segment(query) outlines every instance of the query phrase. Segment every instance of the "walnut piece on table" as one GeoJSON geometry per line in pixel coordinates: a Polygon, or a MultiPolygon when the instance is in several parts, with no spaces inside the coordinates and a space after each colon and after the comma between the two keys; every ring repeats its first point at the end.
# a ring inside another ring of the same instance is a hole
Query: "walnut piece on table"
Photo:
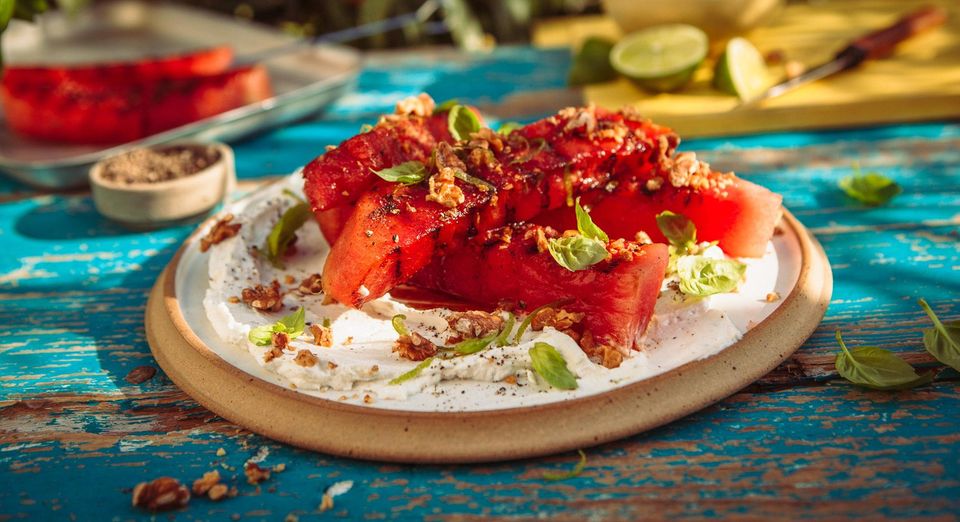
{"type": "Polygon", "coordinates": [[[192,485],[192,492],[196,495],[203,495],[209,492],[212,487],[218,484],[220,480],[220,475],[218,470],[212,470],[214,471],[205,472],[201,478],[194,481],[192,485]]]}
{"type": "Polygon", "coordinates": [[[251,461],[247,461],[244,467],[244,473],[249,484],[256,485],[270,478],[271,470],[260,467],[257,463],[251,461]]]}
{"type": "Polygon", "coordinates": [[[150,482],[142,482],[136,485],[132,494],[132,505],[152,511],[163,511],[181,508],[186,506],[190,499],[190,491],[175,479],[170,477],[160,477],[150,482]]]}

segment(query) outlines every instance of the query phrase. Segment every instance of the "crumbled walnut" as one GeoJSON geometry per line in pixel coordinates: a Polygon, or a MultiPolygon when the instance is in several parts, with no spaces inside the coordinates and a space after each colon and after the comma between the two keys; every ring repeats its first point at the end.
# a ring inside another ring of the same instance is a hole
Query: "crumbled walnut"
{"type": "Polygon", "coordinates": [[[220,482],[220,473],[216,470],[205,472],[201,478],[194,481],[192,487],[193,494],[198,495],[205,495],[212,487],[220,482]]]}
{"type": "Polygon", "coordinates": [[[371,395],[367,394],[365,394],[363,398],[363,402],[366,404],[369,404],[373,402],[373,399],[371,395]]]}
{"type": "Polygon", "coordinates": [[[657,176],[647,180],[645,186],[647,191],[654,192],[660,189],[664,182],[664,178],[657,176]]]}
{"type": "Polygon", "coordinates": [[[585,330],[582,334],[578,342],[581,348],[588,356],[592,357],[597,355],[597,345],[595,345],[593,335],[589,330],[585,330]]]}
{"type": "Polygon", "coordinates": [[[327,493],[323,493],[322,500],[319,509],[322,512],[332,509],[334,506],[333,497],[327,493]]]}
{"type": "Polygon", "coordinates": [[[583,128],[585,136],[592,136],[597,126],[596,109],[594,105],[590,104],[589,106],[580,108],[567,108],[559,112],[560,116],[570,118],[562,131],[567,132],[583,128]]]}
{"type": "Polygon", "coordinates": [[[509,375],[503,379],[503,382],[510,384],[517,384],[517,379],[515,375],[509,375]]]}
{"type": "Polygon", "coordinates": [[[232,304],[236,304],[241,303],[241,299],[239,297],[235,296],[230,296],[227,300],[228,302],[232,304]]]}
{"type": "Polygon", "coordinates": [[[582,321],[584,314],[577,312],[569,312],[563,309],[559,309],[551,307],[547,307],[539,311],[532,319],[530,324],[532,330],[539,331],[548,326],[562,331],[569,329],[574,325],[582,321]]]}
{"type": "Polygon", "coordinates": [[[416,332],[412,332],[407,335],[401,335],[393,345],[393,352],[397,353],[402,357],[414,361],[421,361],[436,354],[438,348],[432,343],[416,332]]]}
{"type": "Polygon", "coordinates": [[[336,150],[337,147],[329,144],[325,146],[325,151],[328,152],[335,150],[336,150]]]}
{"type": "Polygon", "coordinates": [[[226,450],[223,448],[218,448],[216,452],[216,455],[219,456],[225,456],[226,454],[226,450]]]}
{"type": "Polygon", "coordinates": [[[260,467],[257,463],[251,461],[245,462],[244,471],[248,484],[256,485],[270,478],[271,470],[260,467]]]}
{"type": "Polygon", "coordinates": [[[494,314],[481,311],[468,311],[464,312],[456,312],[450,315],[447,322],[452,332],[452,334],[447,343],[456,343],[465,339],[478,338],[484,337],[499,331],[503,324],[503,320],[501,316],[494,314]]]}
{"type": "Polygon", "coordinates": [[[205,252],[213,245],[215,245],[229,238],[236,236],[242,225],[239,223],[230,224],[234,218],[233,214],[228,214],[216,222],[206,236],[201,239],[200,246],[200,251],[205,252]]]}
{"type": "Polygon", "coordinates": [[[775,302],[779,300],[780,300],[781,296],[776,292],[771,292],[767,294],[766,293],[765,300],[768,302],[775,302]]]}
{"type": "Polygon", "coordinates": [[[332,330],[328,327],[321,326],[313,323],[310,327],[310,331],[314,338],[314,344],[324,347],[331,347],[333,343],[332,330]]]}
{"type": "Polygon", "coordinates": [[[435,201],[444,206],[452,208],[466,201],[462,190],[455,183],[457,171],[466,171],[466,166],[456,155],[454,150],[449,144],[441,143],[435,151],[435,161],[438,171],[428,179],[429,193],[426,197],[427,201],[435,201]]]}
{"type": "Polygon", "coordinates": [[[272,346],[282,350],[288,348],[290,339],[288,334],[284,332],[273,332],[271,340],[272,346]]]}
{"type": "Polygon", "coordinates": [[[537,227],[527,230],[523,239],[530,239],[531,237],[535,237],[536,246],[539,253],[543,253],[548,251],[549,245],[547,234],[547,232],[553,233],[552,229],[545,227],[537,227]]]}
{"type": "Polygon", "coordinates": [[[398,115],[405,115],[428,116],[432,115],[435,108],[435,102],[427,93],[422,93],[416,96],[405,98],[396,103],[395,112],[398,115]]]}
{"type": "Polygon", "coordinates": [[[208,494],[208,498],[213,501],[219,501],[226,497],[230,491],[228,487],[224,484],[215,484],[209,489],[208,494]]]}
{"type": "Polygon", "coordinates": [[[294,277],[293,276],[288,274],[284,276],[284,280],[285,284],[290,285],[291,285],[296,281],[294,277]]]}
{"type": "Polygon", "coordinates": [[[603,353],[602,355],[601,364],[605,367],[610,369],[619,367],[623,360],[623,355],[617,350],[603,344],[602,349],[603,353]]]}
{"type": "Polygon", "coordinates": [[[332,361],[328,361],[327,366],[329,370],[333,370],[337,368],[338,366],[337,364],[332,361]]]}
{"type": "Polygon", "coordinates": [[[298,290],[303,294],[309,295],[312,294],[318,294],[323,291],[321,274],[316,273],[308,276],[301,281],[298,290]]]}
{"type": "Polygon", "coordinates": [[[276,464],[273,468],[272,471],[278,473],[285,471],[286,467],[285,463],[278,463],[280,464],[276,464]]]}
{"type": "Polygon", "coordinates": [[[283,350],[275,346],[271,345],[267,351],[264,356],[264,362],[268,363],[277,358],[283,356],[283,350]]]}
{"type": "Polygon", "coordinates": [[[259,311],[276,312],[282,310],[282,295],[278,281],[274,281],[269,287],[259,284],[254,287],[248,288],[244,288],[241,293],[241,300],[246,304],[259,311]]]}
{"type": "Polygon", "coordinates": [[[190,499],[190,491],[173,478],[167,477],[161,477],[149,482],[143,482],[136,485],[132,494],[132,505],[152,511],[165,511],[185,507],[190,499]]]}
{"type": "Polygon", "coordinates": [[[312,367],[316,365],[319,359],[310,351],[305,349],[300,349],[294,359],[294,362],[299,365],[305,367],[312,367]]]}

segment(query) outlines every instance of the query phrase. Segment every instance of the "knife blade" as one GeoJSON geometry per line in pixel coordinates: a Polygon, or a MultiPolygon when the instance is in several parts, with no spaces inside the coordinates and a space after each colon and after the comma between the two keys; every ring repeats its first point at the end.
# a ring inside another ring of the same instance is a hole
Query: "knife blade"
{"type": "Polygon", "coordinates": [[[739,107],[753,105],[763,100],[779,96],[795,88],[843,71],[855,68],[865,60],[885,57],[891,54],[896,45],[912,36],[941,25],[946,21],[947,13],[943,8],[935,6],[927,6],[906,15],[893,24],[865,35],[855,40],[838,52],[833,59],[810,69],[804,73],[775,85],[757,96],[743,100],[739,107]]]}

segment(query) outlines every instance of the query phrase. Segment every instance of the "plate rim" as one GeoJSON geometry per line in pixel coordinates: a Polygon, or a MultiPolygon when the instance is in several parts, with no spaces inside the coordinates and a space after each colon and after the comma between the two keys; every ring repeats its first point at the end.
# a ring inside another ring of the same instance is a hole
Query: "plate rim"
{"type": "MultiPolygon", "coordinates": [[[[778,355],[761,364],[742,371],[749,376],[725,380],[711,393],[694,392],[689,404],[669,411],[648,413],[646,420],[628,421],[617,429],[585,441],[587,445],[594,445],[651,429],[676,420],[717,402],[754,382],[777,366],[803,344],[821,322],[832,293],[832,272],[822,247],[811,234],[785,207],[780,227],[797,238],[801,255],[799,275],[790,292],[769,316],[745,333],[740,340],[710,356],[689,362],[656,376],[592,395],[549,403],[492,410],[457,412],[418,411],[385,409],[374,406],[359,406],[304,394],[247,373],[226,361],[205,344],[192,329],[184,316],[176,294],[176,273],[184,254],[202,231],[229,210],[225,209],[203,221],[184,241],[159,277],[150,295],[145,318],[149,344],[160,365],[179,387],[195,390],[190,395],[207,408],[241,425],[256,424],[235,410],[230,411],[181,375],[174,361],[158,354],[163,345],[155,337],[161,310],[186,345],[213,367],[265,394],[341,416],[410,423],[442,424],[436,431],[443,431],[452,421],[467,424],[529,416],[551,416],[621,399],[635,398],[667,386],[685,373],[707,370],[738,349],[742,350],[763,342],[762,338],[771,325],[785,320],[805,294],[814,295],[815,321],[808,319],[798,328],[803,331],[789,342],[781,343],[778,355]]],[[[336,445],[287,434],[262,433],[266,436],[299,446],[345,456],[401,462],[481,462],[548,454],[585,445],[572,443],[571,438],[581,441],[590,437],[561,437],[568,442],[543,445],[544,450],[503,452],[465,451],[443,452],[435,455],[405,451],[379,451],[367,445],[359,450],[344,451],[336,445]]],[[[244,199],[255,194],[263,187],[253,190],[244,199]]]]}

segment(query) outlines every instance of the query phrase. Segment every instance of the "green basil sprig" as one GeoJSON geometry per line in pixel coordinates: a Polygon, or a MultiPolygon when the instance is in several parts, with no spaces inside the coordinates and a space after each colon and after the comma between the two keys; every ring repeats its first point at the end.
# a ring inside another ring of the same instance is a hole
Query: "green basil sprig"
{"type": "Polygon", "coordinates": [[[251,329],[248,335],[248,340],[258,346],[267,346],[271,344],[274,333],[285,333],[291,338],[296,338],[303,334],[305,327],[305,311],[303,307],[299,307],[294,313],[284,316],[275,323],[271,325],[264,325],[251,329]]]}
{"type": "Polygon", "coordinates": [[[564,390],[572,390],[578,387],[577,378],[568,368],[564,358],[552,345],[542,342],[536,342],[528,352],[531,358],[533,370],[553,387],[564,390]]]}
{"type": "Polygon", "coordinates": [[[879,206],[887,203],[902,192],[901,186],[891,179],[877,172],[871,171],[862,174],[858,163],[854,163],[853,167],[854,173],[839,180],[838,185],[848,196],[860,202],[870,206],[879,206]]]}
{"type": "Polygon", "coordinates": [[[271,230],[266,239],[266,243],[263,249],[268,259],[273,266],[279,268],[285,268],[282,259],[290,245],[296,236],[296,231],[308,220],[311,215],[310,205],[302,201],[286,210],[271,230]]]}
{"type": "Polygon", "coordinates": [[[558,264],[570,271],[576,271],[583,270],[607,258],[609,254],[606,248],[606,244],[609,240],[608,235],[594,223],[591,217],[580,204],[580,198],[576,198],[575,207],[577,226],[580,235],[550,239],[548,243],[548,251],[558,264]]]}
{"type": "Polygon", "coordinates": [[[429,174],[424,164],[418,161],[409,161],[391,167],[379,170],[370,170],[384,181],[399,183],[403,185],[413,185],[421,182],[429,176],[429,174]]]}
{"type": "Polygon", "coordinates": [[[856,385],[877,390],[899,390],[908,389],[927,384],[933,380],[936,372],[930,372],[919,376],[911,365],[888,350],[871,346],[848,349],[843,340],[839,328],[836,332],[836,339],[842,351],[836,355],[835,367],[841,377],[856,385]]]}
{"type": "Polygon", "coordinates": [[[684,294],[701,297],[722,293],[732,292],[737,288],[745,273],[746,265],[738,261],[730,259],[716,259],[700,255],[688,255],[680,257],[677,261],[677,272],[679,279],[679,288],[684,294]]]}
{"type": "Polygon", "coordinates": [[[930,318],[933,323],[933,327],[924,329],[923,334],[924,345],[927,351],[943,364],[960,371],[960,320],[941,322],[930,306],[924,299],[920,299],[919,304],[930,318]]]}
{"type": "Polygon", "coordinates": [[[482,128],[479,119],[472,109],[464,105],[456,104],[450,108],[448,116],[448,129],[452,137],[458,141],[469,139],[471,134],[477,132],[482,128]]]}

